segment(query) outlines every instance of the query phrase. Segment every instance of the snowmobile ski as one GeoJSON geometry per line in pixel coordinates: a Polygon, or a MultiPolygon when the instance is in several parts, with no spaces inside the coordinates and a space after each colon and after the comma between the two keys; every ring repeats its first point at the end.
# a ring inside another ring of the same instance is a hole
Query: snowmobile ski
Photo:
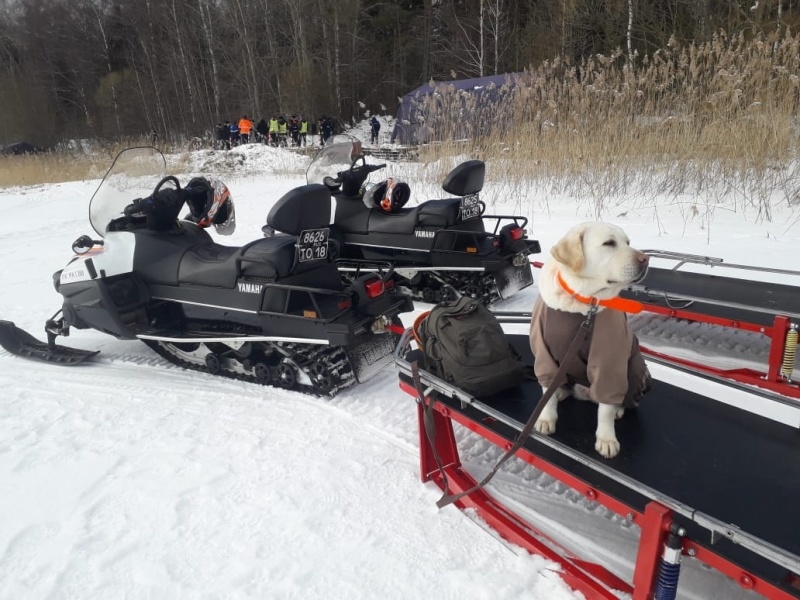
{"type": "Polygon", "coordinates": [[[41,361],[68,366],[80,364],[99,353],[98,351],[90,351],[42,342],[29,333],[15,326],[13,322],[0,319],[0,346],[10,353],[14,355],[41,361]]]}

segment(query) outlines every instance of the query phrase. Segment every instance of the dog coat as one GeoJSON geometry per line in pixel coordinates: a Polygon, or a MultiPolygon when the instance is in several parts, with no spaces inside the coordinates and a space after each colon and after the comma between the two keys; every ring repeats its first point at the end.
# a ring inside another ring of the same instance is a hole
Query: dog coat
{"type": "MultiPolygon", "coordinates": [[[[639,348],[638,340],[629,328],[626,314],[617,310],[605,309],[598,312],[595,317],[592,334],[588,340],[582,340],[573,356],[569,357],[566,372],[567,381],[560,384],[570,386],[578,384],[589,387],[591,399],[595,402],[635,407],[649,388],[650,375],[639,348]]],[[[540,297],[536,302],[531,320],[530,343],[535,360],[534,371],[543,388],[551,387],[554,377],[586,315],[558,310],[547,306],[540,297]]]]}

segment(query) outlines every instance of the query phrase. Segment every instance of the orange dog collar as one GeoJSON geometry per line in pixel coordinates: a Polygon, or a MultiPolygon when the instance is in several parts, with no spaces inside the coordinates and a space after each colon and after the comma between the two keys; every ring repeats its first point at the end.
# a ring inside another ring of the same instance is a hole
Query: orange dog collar
{"type": "Polygon", "coordinates": [[[571,297],[580,302],[589,305],[601,306],[612,309],[634,314],[641,312],[644,306],[639,302],[619,297],[607,299],[601,299],[581,295],[572,290],[562,277],[559,270],[556,275],[557,281],[564,291],[568,293],[571,297]]]}

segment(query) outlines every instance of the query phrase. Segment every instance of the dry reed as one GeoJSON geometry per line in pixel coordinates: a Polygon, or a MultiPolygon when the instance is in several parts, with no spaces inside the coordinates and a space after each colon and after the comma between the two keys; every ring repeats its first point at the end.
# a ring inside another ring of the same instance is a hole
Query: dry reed
{"type": "Polygon", "coordinates": [[[414,124],[418,138],[441,140],[423,147],[423,160],[443,165],[441,172],[431,170],[428,175],[440,182],[448,163],[444,158],[465,153],[492,161],[491,180],[503,182],[501,189],[521,197],[538,188],[543,194],[565,194],[587,200],[595,217],[606,216],[621,198],[646,203],[646,198],[657,194],[675,198],[704,196],[752,213],[755,219],[771,219],[774,205],[781,202],[794,206],[799,203],[798,124],[796,115],[800,90],[800,36],[789,33],[741,34],[729,38],[722,32],[706,43],[690,45],[670,43],[669,47],[639,60],[633,69],[620,51],[611,56],[596,55],[578,65],[557,57],[490,92],[495,100],[487,103],[477,94],[464,94],[445,84],[437,85],[437,94],[419,99],[414,124]]]}

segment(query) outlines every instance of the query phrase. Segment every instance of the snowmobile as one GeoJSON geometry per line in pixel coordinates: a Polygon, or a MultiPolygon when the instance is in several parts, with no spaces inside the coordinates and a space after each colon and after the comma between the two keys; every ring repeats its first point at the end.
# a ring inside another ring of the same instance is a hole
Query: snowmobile
{"type": "Polygon", "coordinates": [[[411,299],[394,288],[389,275],[365,274],[344,285],[334,262],[338,249],[328,232],[331,196],[324,185],[309,185],[289,191],[272,207],[266,221],[279,234],[237,247],[216,244],[206,229],[212,225],[222,235],[235,229],[235,206],[223,182],[197,177],[183,187],[175,176],[162,177],[167,162],[156,148],[129,148],[118,155],[89,203],[90,223],[100,240],[84,234],[72,244],[75,254],[66,267],[54,274],[54,287],[63,297],[63,307],[46,324],[48,342],[42,342],[7,321],[0,321],[0,345],[13,354],[66,365],[78,364],[97,353],[56,345],[57,336],[68,336],[71,329],[93,328],[121,339],[139,339],[171,363],[206,372],[318,394],[331,394],[368,378],[391,362],[391,355],[401,330],[398,315],[413,308],[411,299]],[[186,203],[191,211],[182,221],[177,218],[186,203]]]}
{"type": "Polygon", "coordinates": [[[411,290],[415,299],[431,303],[452,299],[459,295],[468,295],[488,304],[509,297],[534,283],[528,256],[540,252],[539,241],[528,239],[525,228],[529,220],[523,216],[489,215],[479,195],[484,183],[485,163],[478,160],[468,160],[455,167],[444,180],[443,190],[456,197],[430,200],[413,207],[404,207],[410,196],[409,184],[390,178],[379,183],[367,183],[370,173],[383,169],[386,164],[368,164],[359,142],[349,140],[327,144],[307,169],[308,184],[324,184],[331,192],[336,201],[332,232],[340,244],[339,267],[343,273],[360,273],[381,264],[388,265],[395,270],[396,281],[411,290]]]}

